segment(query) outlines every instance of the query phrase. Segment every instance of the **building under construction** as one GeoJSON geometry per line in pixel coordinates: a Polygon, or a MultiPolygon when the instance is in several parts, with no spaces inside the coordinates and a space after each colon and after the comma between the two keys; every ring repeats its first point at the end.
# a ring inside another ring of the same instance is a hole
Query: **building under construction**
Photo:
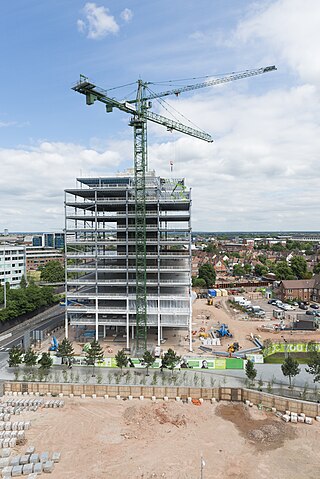
{"type": "MultiPolygon", "coordinates": [[[[66,272],[66,333],[68,337],[68,325],[76,326],[78,335],[84,329],[94,331],[95,338],[111,336],[124,340],[127,348],[133,350],[136,332],[136,224],[134,172],[130,170],[114,177],[92,178],[78,178],[78,188],[65,190],[66,272]]],[[[156,335],[155,345],[160,345],[164,335],[165,328],[183,328],[190,338],[190,350],[192,337],[191,330],[191,192],[186,187],[183,179],[172,179],[157,177],[154,172],[148,171],[145,180],[145,212],[146,264],[145,287],[147,313],[146,322],[149,347],[151,342],[150,337],[156,335]]]]}

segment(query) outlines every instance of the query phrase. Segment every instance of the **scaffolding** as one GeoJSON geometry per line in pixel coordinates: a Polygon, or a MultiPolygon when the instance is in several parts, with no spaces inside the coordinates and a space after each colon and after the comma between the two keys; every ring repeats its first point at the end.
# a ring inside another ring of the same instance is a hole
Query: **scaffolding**
{"type": "MultiPolygon", "coordinates": [[[[110,335],[123,337],[127,348],[133,351],[136,334],[141,334],[138,329],[136,284],[137,278],[136,258],[137,238],[135,197],[136,193],[134,172],[130,171],[113,177],[95,178],[78,178],[79,188],[65,190],[66,270],[66,335],[68,335],[68,324],[81,328],[85,327],[93,330],[96,339],[110,335]]],[[[164,328],[188,328],[191,349],[191,220],[191,191],[185,187],[184,178],[170,179],[157,177],[152,171],[145,175],[145,230],[146,266],[145,289],[142,293],[146,298],[146,338],[150,330],[156,331],[158,347],[162,343],[164,328]]]]}

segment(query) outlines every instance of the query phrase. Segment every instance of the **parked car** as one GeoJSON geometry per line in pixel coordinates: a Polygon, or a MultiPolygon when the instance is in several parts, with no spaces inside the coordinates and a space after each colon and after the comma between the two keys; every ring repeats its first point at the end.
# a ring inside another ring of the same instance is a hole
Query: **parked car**
{"type": "Polygon", "coordinates": [[[304,310],[308,310],[308,306],[306,304],[302,303],[300,303],[299,306],[300,309],[304,310]]]}
{"type": "Polygon", "coordinates": [[[307,310],[305,314],[308,315],[316,316],[317,314],[317,312],[311,310],[307,310]]]}
{"type": "Polygon", "coordinates": [[[269,301],[268,299],[268,304],[275,304],[277,300],[275,299],[270,299],[269,301]]]}
{"type": "Polygon", "coordinates": [[[319,305],[317,304],[311,304],[310,307],[314,309],[319,309],[319,305]]]}

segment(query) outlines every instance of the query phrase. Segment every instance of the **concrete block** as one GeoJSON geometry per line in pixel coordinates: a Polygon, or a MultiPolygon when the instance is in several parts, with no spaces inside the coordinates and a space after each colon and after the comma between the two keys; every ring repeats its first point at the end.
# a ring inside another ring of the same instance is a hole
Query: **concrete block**
{"type": "Polygon", "coordinates": [[[298,420],[297,416],[295,416],[291,415],[291,422],[293,423],[297,423],[298,421],[298,420]]]}
{"type": "Polygon", "coordinates": [[[178,401],[179,403],[181,399],[178,395],[176,398],[177,403],[178,401]]]}
{"type": "Polygon", "coordinates": [[[46,396],[51,397],[52,396],[51,392],[47,392],[46,396]]]}
{"type": "Polygon", "coordinates": [[[14,437],[10,439],[9,442],[9,446],[10,448],[14,448],[15,447],[17,442],[17,438],[14,437]]]}
{"type": "Polygon", "coordinates": [[[32,473],[33,473],[33,464],[29,464],[31,463],[23,465],[23,467],[22,474],[24,475],[28,475],[32,473]]]}
{"type": "Polygon", "coordinates": [[[48,452],[44,452],[40,454],[40,460],[41,462],[45,462],[49,460],[49,456],[48,452]]]}
{"type": "Polygon", "coordinates": [[[204,400],[203,399],[203,398],[199,398],[199,401],[202,405],[204,400]]]}
{"type": "Polygon", "coordinates": [[[22,475],[23,466],[19,465],[18,466],[14,466],[12,469],[11,474],[12,477],[17,477],[22,475]]]}
{"type": "Polygon", "coordinates": [[[52,455],[52,460],[55,464],[56,463],[60,462],[61,457],[61,453],[59,452],[53,452],[52,455]]]}
{"type": "Polygon", "coordinates": [[[116,395],[116,399],[119,400],[121,399],[121,396],[120,395],[116,395]]]}
{"type": "Polygon", "coordinates": [[[11,440],[7,439],[4,439],[3,442],[2,446],[4,447],[2,448],[9,448],[9,441],[11,440]]]}
{"type": "Polygon", "coordinates": [[[320,416],[316,416],[315,419],[316,421],[320,422],[320,416]]]}
{"type": "Polygon", "coordinates": [[[69,396],[71,398],[75,397],[74,396],[74,394],[70,393],[69,396]]]}
{"type": "Polygon", "coordinates": [[[300,413],[300,417],[301,417],[305,418],[306,416],[304,413],[300,413]]]}
{"type": "Polygon", "coordinates": [[[85,399],[86,395],[85,394],[81,394],[81,398],[84,399],[85,399]]]}
{"type": "Polygon", "coordinates": [[[96,394],[92,394],[92,398],[95,399],[97,397],[96,394]]]}
{"type": "Polygon", "coordinates": [[[20,465],[24,465],[29,463],[30,457],[30,455],[26,454],[24,456],[23,454],[20,458],[20,465]]]}
{"type": "Polygon", "coordinates": [[[109,395],[104,395],[104,399],[108,399],[109,397],[109,395]]]}
{"type": "Polygon", "coordinates": [[[187,400],[188,403],[192,403],[192,398],[190,397],[188,397],[187,400]]]}
{"type": "Polygon", "coordinates": [[[298,423],[304,423],[305,422],[305,418],[300,416],[298,416],[297,419],[298,423]]]}
{"type": "Polygon", "coordinates": [[[11,449],[9,448],[4,448],[0,449],[0,457],[5,458],[9,457],[11,453],[11,449]]]}
{"type": "Polygon", "coordinates": [[[129,395],[128,398],[128,400],[133,400],[133,396],[131,395],[129,395]]]}
{"type": "Polygon", "coordinates": [[[59,393],[59,397],[63,397],[63,393],[59,393]]]}
{"type": "Polygon", "coordinates": [[[285,413],[285,414],[290,416],[290,411],[286,410],[285,413]]]}
{"type": "Polygon", "coordinates": [[[33,446],[28,446],[25,452],[26,456],[27,454],[29,455],[34,454],[35,450],[35,447],[33,446]]]}
{"type": "Polygon", "coordinates": [[[3,468],[2,473],[2,478],[4,478],[8,476],[9,477],[11,477],[12,467],[13,466],[7,466],[3,468]]]}
{"type": "Polygon", "coordinates": [[[253,407],[253,402],[250,402],[249,405],[249,407],[253,407]]]}
{"type": "Polygon", "coordinates": [[[12,394],[13,396],[17,396],[17,392],[13,392],[12,394]]]}
{"type": "Polygon", "coordinates": [[[22,392],[20,390],[18,393],[18,396],[22,396],[22,392]]]}
{"type": "Polygon", "coordinates": [[[38,474],[36,473],[31,473],[33,474],[29,474],[27,478],[28,479],[36,479],[38,478],[38,474]]]}
{"type": "Polygon", "coordinates": [[[216,401],[216,398],[211,398],[211,402],[213,405],[216,401]]]}
{"type": "Polygon", "coordinates": [[[51,473],[53,470],[54,466],[54,462],[49,460],[47,461],[43,464],[43,472],[47,473],[51,473]]]}
{"type": "Polygon", "coordinates": [[[305,419],[305,423],[311,425],[313,423],[313,419],[311,417],[307,417],[306,415],[305,419]]]}
{"type": "Polygon", "coordinates": [[[30,421],[26,421],[24,424],[24,430],[29,430],[31,425],[31,422],[30,421]]]}
{"type": "Polygon", "coordinates": [[[30,463],[35,464],[39,462],[40,460],[39,454],[37,453],[32,453],[30,456],[30,463]]]}
{"type": "Polygon", "coordinates": [[[164,396],[164,401],[168,401],[168,397],[166,396],[164,396]]]}
{"type": "Polygon", "coordinates": [[[290,415],[284,414],[282,417],[282,418],[285,422],[289,422],[290,420],[290,415]]]}
{"type": "Polygon", "coordinates": [[[10,431],[12,426],[12,423],[10,422],[5,422],[5,431],[10,431]]]}
{"type": "Polygon", "coordinates": [[[9,466],[9,461],[10,461],[9,457],[5,457],[7,458],[0,458],[0,469],[5,468],[3,467],[9,466]]]}
{"type": "Polygon", "coordinates": [[[140,397],[140,400],[144,400],[144,396],[142,394],[140,397]]]}
{"type": "Polygon", "coordinates": [[[41,474],[43,469],[43,464],[41,462],[37,462],[39,463],[34,464],[33,471],[34,473],[41,474]]]}
{"type": "Polygon", "coordinates": [[[151,399],[154,403],[156,400],[156,396],[152,396],[151,399]]]}
{"type": "Polygon", "coordinates": [[[245,403],[248,407],[250,405],[250,401],[249,400],[245,400],[245,403]]]}
{"type": "Polygon", "coordinates": [[[15,466],[21,465],[20,464],[20,457],[22,456],[17,455],[19,456],[12,456],[14,457],[10,458],[10,462],[9,464],[14,467],[15,466]]]}

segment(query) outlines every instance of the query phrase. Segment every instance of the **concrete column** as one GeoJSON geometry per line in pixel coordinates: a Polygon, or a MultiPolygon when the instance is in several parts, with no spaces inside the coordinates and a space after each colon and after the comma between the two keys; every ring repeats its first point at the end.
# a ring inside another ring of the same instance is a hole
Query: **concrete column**
{"type": "Polygon", "coordinates": [[[132,339],[134,339],[134,327],[132,324],[132,339]]]}
{"type": "Polygon", "coordinates": [[[126,324],[126,348],[129,349],[130,347],[130,333],[129,316],[129,300],[127,297],[127,301],[126,324]]]}
{"type": "Polygon", "coordinates": [[[95,321],[96,325],[95,325],[96,327],[95,338],[98,342],[98,299],[96,296],[95,303],[95,321]]]}
{"type": "Polygon", "coordinates": [[[161,330],[160,317],[160,313],[158,310],[158,334],[157,345],[160,346],[161,342],[160,343],[161,337],[161,330]]]}
{"type": "Polygon", "coordinates": [[[104,325],[104,339],[106,336],[106,325],[104,325]]]}

